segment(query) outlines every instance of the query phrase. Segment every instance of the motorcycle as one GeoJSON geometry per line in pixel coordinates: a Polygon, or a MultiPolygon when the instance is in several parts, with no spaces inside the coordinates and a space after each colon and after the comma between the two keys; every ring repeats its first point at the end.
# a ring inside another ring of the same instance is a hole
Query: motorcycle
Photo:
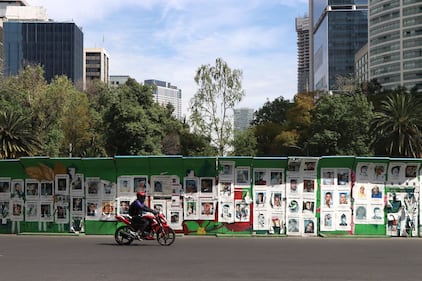
{"type": "Polygon", "coordinates": [[[120,226],[116,229],[114,236],[116,242],[120,245],[129,245],[135,240],[154,240],[156,239],[159,244],[163,246],[168,246],[174,243],[176,237],[175,232],[167,223],[167,221],[163,214],[159,214],[155,215],[151,213],[147,213],[142,217],[149,220],[149,226],[145,230],[142,236],[136,231],[132,224],[131,216],[127,215],[116,215],[115,218],[120,222],[125,224],[120,226]],[[153,237],[149,239],[147,237],[153,237]]]}

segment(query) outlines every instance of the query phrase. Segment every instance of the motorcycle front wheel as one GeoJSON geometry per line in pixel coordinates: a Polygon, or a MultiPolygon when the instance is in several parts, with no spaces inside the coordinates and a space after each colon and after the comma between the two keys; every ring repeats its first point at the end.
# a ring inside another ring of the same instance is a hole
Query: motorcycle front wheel
{"type": "Polygon", "coordinates": [[[174,243],[176,236],[176,235],[173,229],[169,228],[160,228],[157,233],[157,240],[160,245],[165,246],[169,246],[174,243]]]}
{"type": "Polygon", "coordinates": [[[120,245],[129,245],[133,242],[134,238],[130,235],[129,227],[127,226],[120,226],[115,232],[115,241],[120,245]]]}

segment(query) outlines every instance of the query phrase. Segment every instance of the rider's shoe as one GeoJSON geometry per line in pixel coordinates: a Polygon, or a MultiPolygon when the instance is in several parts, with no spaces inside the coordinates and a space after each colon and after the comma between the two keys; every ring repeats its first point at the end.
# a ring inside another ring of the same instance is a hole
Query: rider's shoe
{"type": "Polygon", "coordinates": [[[150,236],[152,235],[148,232],[143,232],[142,238],[145,240],[155,240],[153,236],[150,236]]]}
{"type": "Polygon", "coordinates": [[[149,234],[143,237],[145,238],[143,239],[148,240],[155,240],[154,237],[149,234]]]}

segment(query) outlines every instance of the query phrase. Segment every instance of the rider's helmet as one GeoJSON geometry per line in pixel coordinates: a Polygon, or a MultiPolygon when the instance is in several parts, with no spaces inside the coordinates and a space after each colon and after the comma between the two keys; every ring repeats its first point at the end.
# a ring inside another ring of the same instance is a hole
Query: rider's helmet
{"type": "Polygon", "coordinates": [[[144,202],[146,197],[146,193],[143,191],[138,191],[137,194],[137,199],[142,202],[144,202]]]}

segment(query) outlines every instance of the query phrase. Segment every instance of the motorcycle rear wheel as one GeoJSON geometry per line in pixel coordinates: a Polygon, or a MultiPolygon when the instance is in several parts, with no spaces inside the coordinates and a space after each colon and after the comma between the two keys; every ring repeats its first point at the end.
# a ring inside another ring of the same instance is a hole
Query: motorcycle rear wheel
{"type": "Polygon", "coordinates": [[[120,245],[130,245],[133,241],[135,239],[130,236],[130,230],[128,226],[120,226],[115,232],[115,241],[120,245]]]}
{"type": "Polygon", "coordinates": [[[169,228],[162,228],[158,230],[157,235],[157,240],[160,245],[165,246],[169,246],[174,243],[176,236],[176,235],[173,229],[169,228]]]}

